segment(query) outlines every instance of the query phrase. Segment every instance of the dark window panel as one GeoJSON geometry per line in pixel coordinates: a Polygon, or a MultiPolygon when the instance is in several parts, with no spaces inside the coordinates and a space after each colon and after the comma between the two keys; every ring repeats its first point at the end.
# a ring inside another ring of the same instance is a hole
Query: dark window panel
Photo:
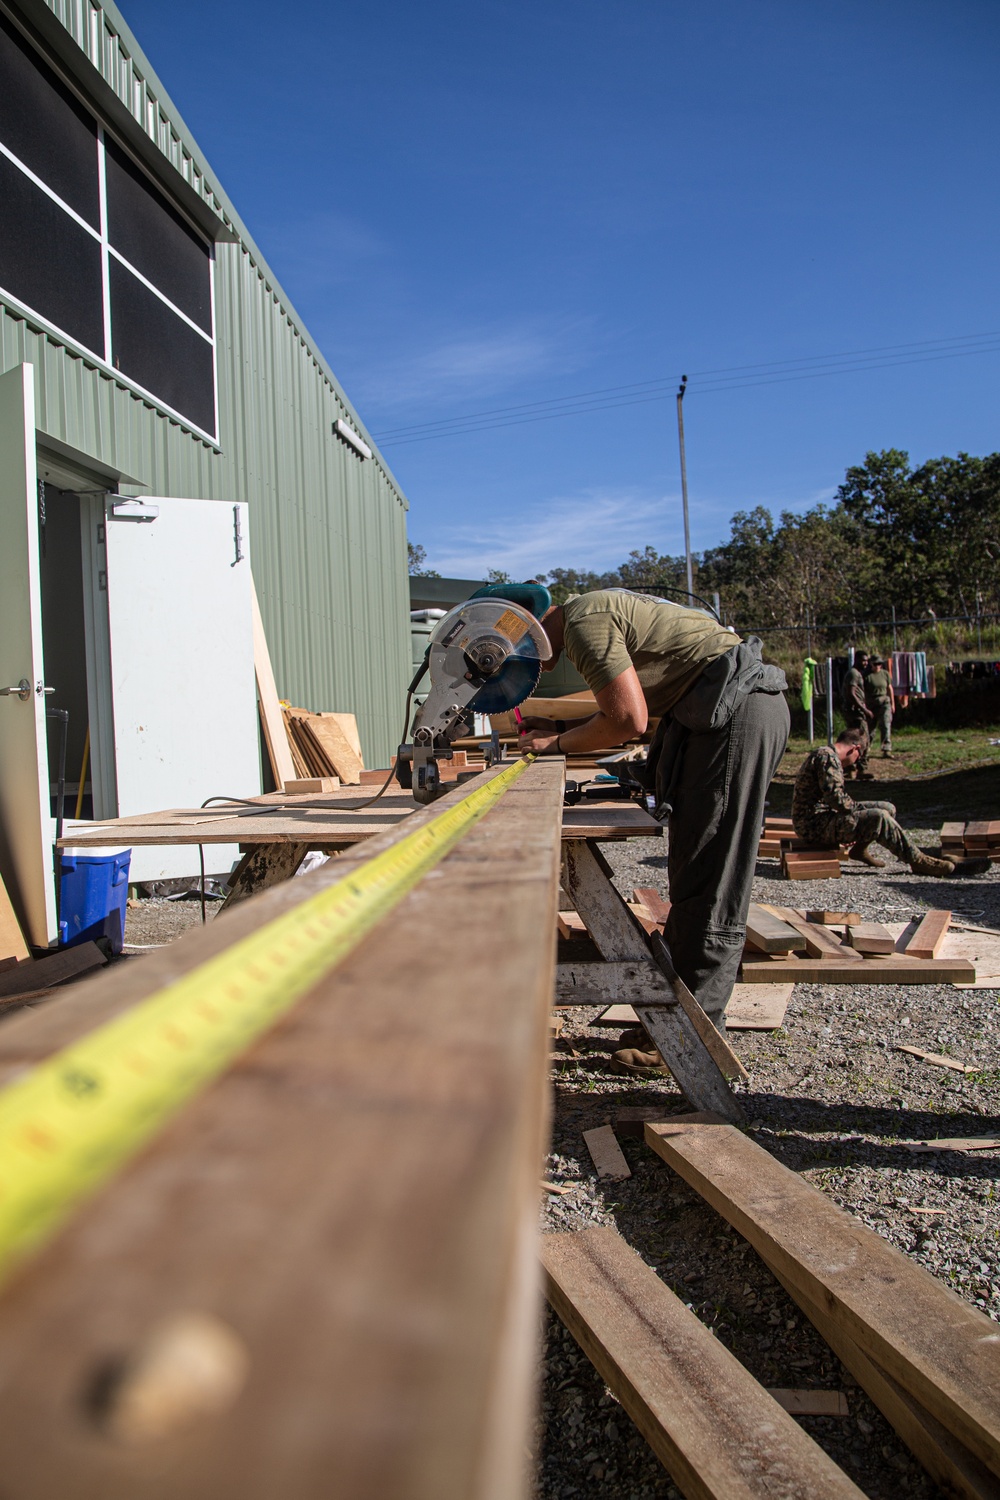
{"type": "Polygon", "coordinates": [[[0,156],[0,286],[97,355],[104,356],[101,252],[99,243],[5,157],[0,156]]]}
{"type": "Polygon", "coordinates": [[[106,139],[106,167],[109,242],[143,275],[205,331],[211,333],[209,248],[173,209],[140,169],[114,141],[106,139]]]}
{"type": "Polygon", "coordinates": [[[166,306],[113,257],[109,260],[113,365],[167,405],[212,435],[215,431],[213,347],[166,306]]]}
{"type": "Polygon", "coordinates": [[[100,227],[96,122],[1,13],[0,16],[0,141],[95,229],[100,227]]]}

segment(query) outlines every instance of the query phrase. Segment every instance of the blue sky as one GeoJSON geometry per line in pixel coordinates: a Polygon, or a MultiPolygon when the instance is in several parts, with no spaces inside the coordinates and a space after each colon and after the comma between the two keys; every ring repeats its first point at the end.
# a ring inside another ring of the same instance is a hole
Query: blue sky
{"type": "Polygon", "coordinates": [[[1000,6],[992,0],[723,0],[697,6],[673,0],[370,0],[363,6],[292,0],[279,10],[258,0],[122,0],[125,15],[277,275],[382,448],[411,503],[409,531],[441,573],[480,577],[492,565],[522,576],[558,565],[606,568],[648,543],[673,554],[683,549],[674,397],[677,374],[691,375],[685,411],[694,548],[722,541],[738,508],[801,509],[831,496],[845,469],[872,448],[903,447],[915,458],[996,450],[1000,336],[960,346],[992,350],[943,360],[936,342],[998,332],[1000,6]],[[584,412],[539,422],[537,409],[470,423],[479,430],[427,441],[432,424],[596,391],[584,412]],[[853,373],[789,380],[790,362],[919,343],[856,364],[853,373]],[[695,373],[775,363],[775,368],[724,378],[695,373]]]}

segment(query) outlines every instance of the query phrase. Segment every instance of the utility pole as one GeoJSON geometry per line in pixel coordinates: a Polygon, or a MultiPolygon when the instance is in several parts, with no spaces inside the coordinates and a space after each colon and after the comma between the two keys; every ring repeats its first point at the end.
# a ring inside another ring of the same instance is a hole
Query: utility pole
{"type": "Polygon", "coordinates": [[[680,457],[684,534],[687,588],[689,599],[693,592],[693,578],[690,537],[685,445],[682,404],[688,377],[684,374],[677,395],[677,419],[680,457]]]}

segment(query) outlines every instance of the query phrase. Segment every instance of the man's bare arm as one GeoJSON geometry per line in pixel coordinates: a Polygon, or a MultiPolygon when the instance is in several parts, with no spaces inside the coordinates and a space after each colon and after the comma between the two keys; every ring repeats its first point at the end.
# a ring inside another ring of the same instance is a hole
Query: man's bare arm
{"type": "Polygon", "coordinates": [[[648,726],[648,709],[635,669],[631,666],[595,695],[599,711],[589,719],[575,723],[559,736],[547,730],[533,730],[522,738],[520,748],[538,753],[554,752],[557,737],[559,750],[566,753],[584,754],[589,752],[614,748],[642,735],[648,726]]]}

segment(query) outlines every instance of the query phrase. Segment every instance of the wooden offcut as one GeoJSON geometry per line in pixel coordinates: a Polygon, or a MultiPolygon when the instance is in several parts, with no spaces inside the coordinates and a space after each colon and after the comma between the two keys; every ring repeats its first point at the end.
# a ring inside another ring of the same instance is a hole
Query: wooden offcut
{"type": "Polygon", "coordinates": [[[848,941],[855,950],[865,955],[885,955],[893,953],[895,949],[895,938],[880,924],[869,921],[851,926],[847,931],[848,941]]]}
{"type": "Polygon", "coordinates": [[[0,997],[22,996],[28,992],[60,985],[107,964],[107,957],[95,942],[89,941],[51,952],[32,962],[24,962],[0,972],[0,997]]]}
{"type": "Polygon", "coordinates": [[[609,1123],[583,1132],[583,1138],[600,1179],[622,1180],[631,1177],[631,1170],[616,1138],[614,1130],[609,1123]]]}
{"type": "Polygon", "coordinates": [[[861,1491],[624,1241],[610,1228],[600,1227],[576,1233],[542,1236],[541,1255],[548,1300],[686,1497],[703,1500],[820,1500],[824,1497],[860,1500],[861,1491]]]}
{"type": "Polygon", "coordinates": [[[676,1126],[666,1124],[645,1126],[646,1141],[763,1255],[788,1286],[826,1309],[831,1319],[994,1473],[1000,1475],[1000,1353],[995,1324],[918,1265],[738,1131],[725,1124],[676,1126]]]}
{"type": "Polygon", "coordinates": [[[910,1055],[929,1064],[966,1074],[970,1074],[976,1071],[974,1067],[944,1055],[924,1050],[915,1046],[904,1044],[896,1044],[894,1050],[910,1055]]]}
{"type": "Polygon", "coordinates": [[[11,960],[19,962],[30,956],[29,949],[19,924],[2,878],[0,878],[0,961],[11,960]]]}
{"type": "Polygon", "coordinates": [[[746,941],[752,948],[765,953],[783,953],[805,949],[806,943],[804,938],[786,922],[780,919],[769,909],[756,903],[751,903],[746,924],[746,941]]]}
{"type": "Polygon", "coordinates": [[[916,958],[933,959],[938,957],[949,928],[952,915],[951,911],[939,910],[931,910],[922,919],[916,930],[906,942],[904,951],[910,956],[916,958]]]}
{"type": "MultiPolygon", "coordinates": [[[[338,967],[317,975],[315,987],[69,1222],[0,1296],[0,1431],[5,1489],[11,1496],[114,1500],[351,1500],[364,1496],[411,1500],[466,1500],[525,1495],[535,1360],[535,1283],[532,1248],[546,1120],[546,1052],[558,875],[562,763],[540,759],[338,967]],[[116,1442],[101,1425],[99,1399],[162,1317],[188,1311],[220,1319],[246,1349],[248,1379],[233,1404],[167,1439],[139,1445],[116,1442]],[[442,913],[475,909],[491,913],[461,954],[459,983],[451,949],[442,944],[442,913]]],[[[70,1001],[23,1013],[0,1025],[0,1077],[9,1078],[193,970],[447,811],[450,801],[415,812],[408,823],[301,880],[290,880],[165,948],[86,983],[70,1001]]]]}

